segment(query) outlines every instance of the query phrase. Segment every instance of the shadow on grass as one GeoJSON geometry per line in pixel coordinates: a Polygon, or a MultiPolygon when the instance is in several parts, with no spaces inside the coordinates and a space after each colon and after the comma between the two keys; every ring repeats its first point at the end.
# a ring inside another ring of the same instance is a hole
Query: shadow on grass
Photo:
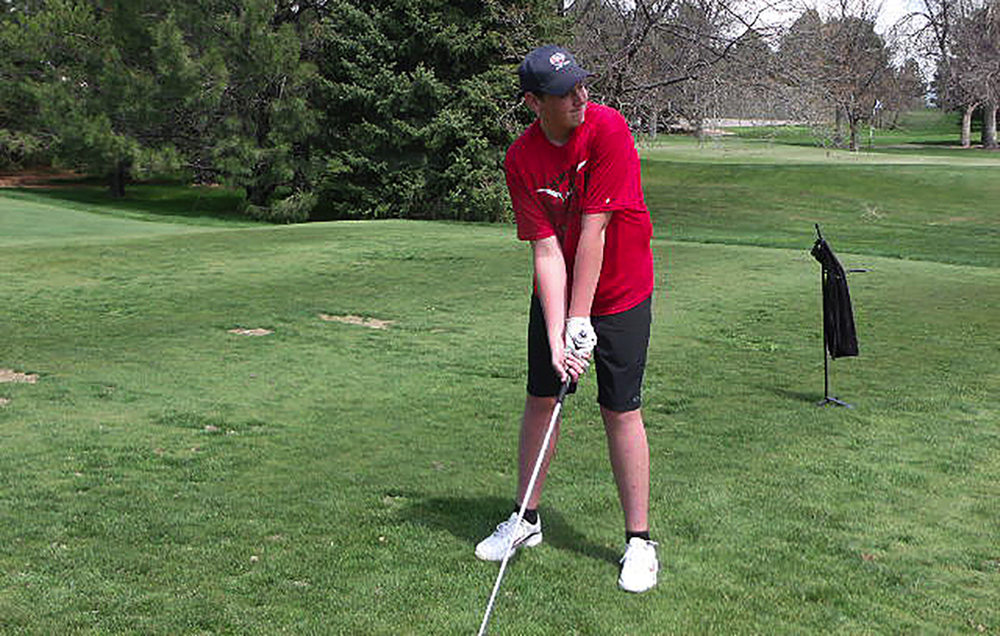
{"type": "Polygon", "coordinates": [[[798,402],[817,404],[823,399],[822,392],[809,392],[795,391],[777,388],[772,388],[771,391],[782,398],[798,402]]]}
{"type": "Polygon", "coordinates": [[[178,218],[200,220],[208,219],[249,221],[240,211],[241,195],[233,190],[217,187],[156,183],[129,185],[123,198],[113,198],[106,187],[86,182],[70,183],[60,183],[57,187],[39,188],[17,188],[12,190],[32,197],[70,205],[70,207],[85,207],[88,211],[110,213],[122,212],[167,220],[178,218]]]}
{"type": "MultiPolygon", "coordinates": [[[[414,493],[411,505],[401,512],[403,519],[437,530],[444,530],[468,544],[471,552],[475,545],[493,530],[494,524],[509,514],[512,504],[510,500],[498,497],[472,498],[448,497],[424,497],[414,493]]],[[[621,555],[609,547],[595,543],[573,528],[558,511],[543,506],[540,510],[544,525],[543,534],[546,543],[556,548],[578,553],[585,556],[617,565],[621,555]]]]}

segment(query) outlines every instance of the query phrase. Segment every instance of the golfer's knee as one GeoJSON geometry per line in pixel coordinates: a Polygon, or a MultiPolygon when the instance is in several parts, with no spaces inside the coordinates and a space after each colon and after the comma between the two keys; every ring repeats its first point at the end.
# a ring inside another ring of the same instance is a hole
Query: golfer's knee
{"type": "Polygon", "coordinates": [[[640,409],[621,411],[613,410],[601,405],[601,413],[604,424],[607,429],[619,429],[625,427],[643,426],[643,421],[640,409]]]}

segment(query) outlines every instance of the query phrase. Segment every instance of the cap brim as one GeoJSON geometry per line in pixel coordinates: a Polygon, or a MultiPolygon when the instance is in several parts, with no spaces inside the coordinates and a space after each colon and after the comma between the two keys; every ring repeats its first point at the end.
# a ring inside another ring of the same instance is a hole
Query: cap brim
{"type": "Polygon", "coordinates": [[[553,95],[560,96],[565,95],[584,79],[595,74],[580,67],[575,67],[557,75],[552,80],[542,87],[543,92],[553,95]]]}

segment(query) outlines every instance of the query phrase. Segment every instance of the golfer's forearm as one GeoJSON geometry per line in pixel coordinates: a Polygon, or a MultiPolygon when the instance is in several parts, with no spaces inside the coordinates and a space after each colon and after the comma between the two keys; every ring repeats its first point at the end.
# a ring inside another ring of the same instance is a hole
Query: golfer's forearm
{"type": "Polygon", "coordinates": [[[555,237],[533,242],[533,262],[539,297],[542,306],[549,342],[562,342],[564,325],[566,314],[566,287],[567,281],[565,260],[555,237]]]}
{"type": "Polygon", "coordinates": [[[611,213],[600,214],[584,215],[573,271],[573,284],[571,292],[568,312],[568,316],[590,316],[592,305],[603,263],[605,232],[611,213]]]}

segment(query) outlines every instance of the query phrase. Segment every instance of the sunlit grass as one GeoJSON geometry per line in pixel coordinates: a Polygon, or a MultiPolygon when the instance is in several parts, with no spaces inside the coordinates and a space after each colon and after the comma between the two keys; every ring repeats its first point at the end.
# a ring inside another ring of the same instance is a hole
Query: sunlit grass
{"type": "MultiPolygon", "coordinates": [[[[393,221],[274,227],[185,217],[173,224],[168,202],[123,213],[83,195],[0,194],[0,367],[39,375],[37,384],[1,383],[0,387],[0,633],[291,633],[382,634],[474,633],[481,619],[497,567],[474,560],[472,546],[509,510],[524,380],[524,332],[531,276],[529,254],[510,227],[393,221]],[[385,329],[322,319],[322,314],[392,321],[385,329]],[[228,333],[235,327],[272,331],[257,337],[228,333]]],[[[995,500],[1000,474],[998,302],[997,211],[972,202],[996,195],[985,168],[799,165],[774,158],[735,165],[719,150],[672,142],[650,152],[643,177],[656,228],[657,290],[645,403],[653,466],[653,529],[663,563],[659,588],[643,596],[624,595],[615,587],[623,527],[590,380],[567,402],[566,423],[542,507],[546,541],[511,563],[491,625],[494,634],[887,633],[990,633],[1000,629],[1000,518],[995,500]],[[818,265],[808,253],[817,219],[846,265],[871,270],[850,277],[862,356],[831,363],[833,390],[854,409],[817,408],[823,389],[818,265]],[[866,220],[860,202],[870,200],[878,213],[866,220]],[[950,179],[951,193],[933,194],[950,179]]]]}

